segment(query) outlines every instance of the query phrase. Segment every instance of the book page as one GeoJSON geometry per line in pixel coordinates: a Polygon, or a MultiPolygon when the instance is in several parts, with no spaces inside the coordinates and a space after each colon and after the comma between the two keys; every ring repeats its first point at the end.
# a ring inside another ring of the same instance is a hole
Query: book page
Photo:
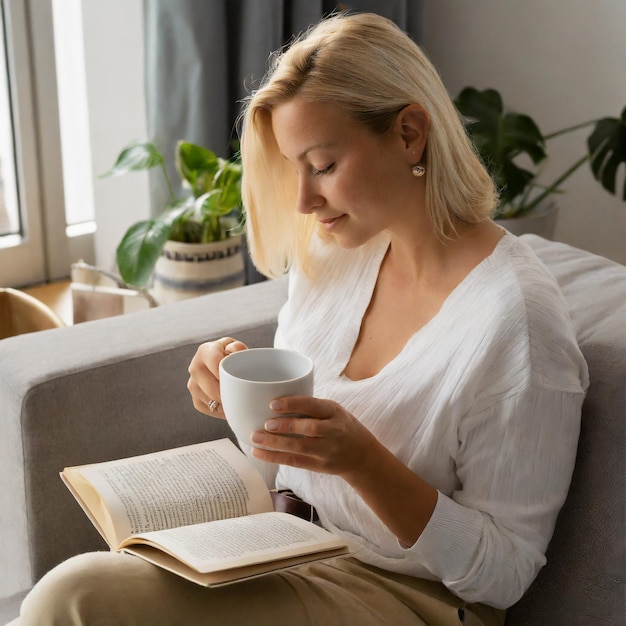
{"type": "Polygon", "coordinates": [[[122,547],[142,542],[160,548],[201,573],[212,572],[316,552],[344,547],[345,542],[322,528],[292,515],[272,512],[212,522],[142,534],[123,542],[122,547]]]}
{"type": "Polygon", "coordinates": [[[349,548],[345,547],[275,560],[251,565],[212,572],[200,573],[170,555],[155,547],[144,544],[134,544],[123,549],[124,552],[137,556],[151,563],[197,584],[209,587],[218,587],[244,581],[278,571],[282,571],[310,562],[330,559],[336,557],[349,555],[349,548]]]}
{"type": "Polygon", "coordinates": [[[66,469],[63,474],[74,486],[79,495],[88,506],[92,504],[98,509],[98,499],[103,501],[115,526],[115,537],[111,537],[109,543],[116,548],[125,537],[141,533],[273,510],[271,497],[263,479],[231,441],[223,439],[120,460],[66,469]],[[94,493],[88,495],[84,494],[86,482],[90,485],[94,493]],[[77,473],[83,480],[72,481],[72,476],[77,473]]]}

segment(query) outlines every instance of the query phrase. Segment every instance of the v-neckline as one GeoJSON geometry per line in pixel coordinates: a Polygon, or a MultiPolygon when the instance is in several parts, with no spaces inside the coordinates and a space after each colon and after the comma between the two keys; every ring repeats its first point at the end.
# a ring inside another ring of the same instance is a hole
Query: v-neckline
{"type": "Polygon", "coordinates": [[[389,248],[390,240],[386,237],[376,242],[376,248],[369,261],[369,269],[366,279],[361,287],[355,307],[359,315],[353,315],[348,325],[341,351],[338,355],[338,374],[339,378],[349,383],[358,383],[372,380],[380,376],[402,357],[408,346],[438,323],[445,311],[464,289],[471,279],[494,258],[505,240],[508,241],[511,235],[506,232],[497,242],[490,254],[473,267],[445,298],[436,313],[410,336],[398,353],[373,374],[363,378],[350,378],[345,372],[354,352],[361,330],[364,318],[371,303],[378,280],[381,267],[389,248]]]}
{"type": "Polygon", "coordinates": [[[340,378],[350,382],[358,382],[365,379],[352,379],[344,374],[356,346],[366,312],[369,307],[373,297],[382,263],[388,251],[390,244],[390,237],[384,232],[374,243],[374,249],[367,261],[368,269],[364,282],[358,288],[354,305],[355,314],[349,318],[344,336],[338,351],[337,360],[338,369],[337,374],[340,378]]]}

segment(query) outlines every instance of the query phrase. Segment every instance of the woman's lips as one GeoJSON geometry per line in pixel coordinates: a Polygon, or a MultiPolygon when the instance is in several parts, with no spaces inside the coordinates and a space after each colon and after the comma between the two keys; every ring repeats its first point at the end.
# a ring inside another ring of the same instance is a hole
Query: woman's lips
{"type": "Polygon", "coordinates": [[[336,225],[345,215],[341,215],[333,218],[328,218],[318,219],[318,221],[326,231],[331,231],[336,225]]]}

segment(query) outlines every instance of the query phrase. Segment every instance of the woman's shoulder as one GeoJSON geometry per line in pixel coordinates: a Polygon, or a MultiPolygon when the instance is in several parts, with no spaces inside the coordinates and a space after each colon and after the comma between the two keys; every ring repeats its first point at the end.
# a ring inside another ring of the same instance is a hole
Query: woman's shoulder
{"type": "Polygon", "coordinates": [[[578,345],[565,300],[556,281],[547,268],[530,247],[513,235],[507,234],[492,262],[497,265],[490,274],[490,286],[493,309],[490,318],[492,323],[494,355],[498,355],[497,361],[508,359],[528,371],[529,383],[554,388],[580,389],[581,382],[586,385],[586,366],[578,345]]]}
{"type": "Polygon", "coordinates": [[[509,307],[522,309],[525,313],[523,322],[541,321],[534,318],[547,307],[548,318],[569,318],[566,302],[555,279],[543,263],[529,246],[514,235],[507,233],[500,242],[492,255],[487,260],[485,271],[478,277],[487,296],[496,307],[509,307]]]}

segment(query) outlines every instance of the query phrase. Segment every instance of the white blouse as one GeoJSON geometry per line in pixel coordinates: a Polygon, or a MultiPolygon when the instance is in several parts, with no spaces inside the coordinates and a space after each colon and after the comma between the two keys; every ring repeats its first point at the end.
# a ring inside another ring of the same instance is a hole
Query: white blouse
{"type": "Polygon", "coordinates": [[[390,242],[385,234],[352,251],[321,243],[316,258],[318,280],[313,282],[298,271],[290,273],[289,298],[280,315],[275,345],[306,353],[315,363],[315,395],[337,401],[359,419],[395,456],[439,491],[435,512],[416,544],[406,549],[343,479],[281,465],[276,487],[289,488],[317,508],[323,526],[351,541],[356,559],[388,570],[439,581],[467,602],[483,602],[502,609],[514,604],[523,594],[546,561],[545,552],[570,483],[578,441],[581,407],[588,382],[587,367],[575,339],[564,300],[553,278],[528,246],[507,232],[493,252],[454,289],[433,319],[412,336],[398,356],[372,377],[355,382],[342,375],[359,335],[361,322],[372,297],[380,265],[390,242]]]}

